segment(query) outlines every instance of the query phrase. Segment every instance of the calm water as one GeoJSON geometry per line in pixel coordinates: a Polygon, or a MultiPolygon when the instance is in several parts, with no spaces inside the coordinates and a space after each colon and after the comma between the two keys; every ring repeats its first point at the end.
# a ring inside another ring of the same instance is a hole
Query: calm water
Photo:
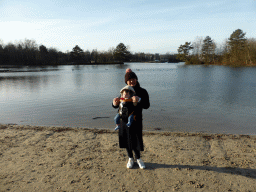
{"type": "Polygon", "coordinates": [[[144,130],[153,130],[160,127],[162,131],[179,131],[218,133],[247,134],[256,135],[256,99],[255,95],[256,91],[256,68],[233,68],[218,66],[186,66],[182,64],[148,64],[133,63],[124,65],[76,66],[64,66],[40,68],[30,68],[10,69],[17,72],[12,72],[0,73],[0,122],[5,124],[10,123],[33,125],[85,127],[114,129],[115,126],[113,120],[117,110],[111,107],[112,99],[118,95],[120,89],[125,86],[124,79],[125,69],[129,67],[136,73],[141,86],[147,89],[150,97],[151,107],[143,112],[144,118],[144,130]]]}

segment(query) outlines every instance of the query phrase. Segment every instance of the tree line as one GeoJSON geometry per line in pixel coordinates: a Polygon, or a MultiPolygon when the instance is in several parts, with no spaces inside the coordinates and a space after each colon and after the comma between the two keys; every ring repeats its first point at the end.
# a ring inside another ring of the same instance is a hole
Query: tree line
{"type": "Polygon", "coordinates": [[[123,43],[119,43],[115,48],[111,48],[107,51],[99,51],[95,49],[91,51],[87,50],[84,50],[77,45],[70,52],[68,51],[64,53],[54,48],[48,48],[43,45],[39,45],[33,40],[26,39],[15,43],[9,43],[5,46],[0,40],[0,65],[47,65],[74,64],[108,64],[128,62],[176,62],[185,61],[186,64],[215,64],[237,66],[256,66],[256,39],[252,38],[248,40],[245,36],[246,34],[240,29],[236,29],[224,43],[223,45],[218,47],[212,38],[208,36],[204,37],[197,37],[193,43],[189,42],[185,42],[185,44],[179,46],[178,50],[178,54],[155,54],[139,52],[140,53],[131,53],[128,46],[124,45],[123,43]]]}
{"type": "Polygon", "coordinates": [[[189,42],[185,42],[185,44],[179,46],[177,58],[183,61],[187,64],[213,64],[235,66],[256,66],[256,39],[254,38],[247,39],[245,36],[246,34],[240,29],[236,29],[224,43],[221,47],[217,47],[216,43],[214,41],[211,37],[207,36],[204,38],[198,36],[193,43],[189,42]]]}
{"type": "Polygon", "coordinates": [[[54,65],[62,63],[66,58],[66,55],[63,53],[54,48],[47,48],[46,46],[42,45],[38,46],[34,40],[25,39],[24,41],[19,41],[19,42],[15,44],[11,43],[4,45],[0,42],[0,64],[9,65],[54,65]]]}
{"type": "Polygon", "coordinates": [[[87,50],[85,51],[77,45],[69,52],[64,53],[59,51],[55,48],[48,48],[43,45],[38,46],[34,40],[25,39],[24,41],[20,41],[14,44],[9,42],[6,46],[0,40],[0,65],[29,65],[33,66],[44,65],[49,65],[72,64],[108,64],[128,62],[153,62],[157,61],[172,62],[178,62],[176,55],[165,54],[163,55],[146,53],[136,53],[132,54],[127,46],[120,42],[115,48],[111,48],[107,51],[98,51],[95,49],[91,51],[87,50]]]}

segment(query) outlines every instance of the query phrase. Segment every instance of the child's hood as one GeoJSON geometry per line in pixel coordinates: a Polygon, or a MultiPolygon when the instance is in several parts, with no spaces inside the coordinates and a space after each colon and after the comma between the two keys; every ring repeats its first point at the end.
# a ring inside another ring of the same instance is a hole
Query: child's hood
{"type": "Polygon", "coordinates": [[[135,91],[132,86],[126,85],[128,86],[123,87],[120,91],[121,94],[123,90],[129,90],[133,92],[135,95],[135,91]]]}

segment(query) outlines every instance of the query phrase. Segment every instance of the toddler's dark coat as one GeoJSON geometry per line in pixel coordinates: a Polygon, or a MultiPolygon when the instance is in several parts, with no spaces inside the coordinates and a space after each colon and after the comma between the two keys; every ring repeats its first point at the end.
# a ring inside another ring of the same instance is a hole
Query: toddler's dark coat
{"type": "Polygon", "coordinates": [[[132,101],[127,101],[129,102],[123,102],[122,105],[123,106],[122,108],[119,104],[119,108],[118,112],[123,120],[127,123],[128,121],[128,117],[132,114],[134,113],[135,109],[135,107],[132,101]],[[128,116],[123,115],[125,116],[122,116],[122,112],[123,110],[121,109],[126,108],[128,110],[127,115],[128,116]]]}

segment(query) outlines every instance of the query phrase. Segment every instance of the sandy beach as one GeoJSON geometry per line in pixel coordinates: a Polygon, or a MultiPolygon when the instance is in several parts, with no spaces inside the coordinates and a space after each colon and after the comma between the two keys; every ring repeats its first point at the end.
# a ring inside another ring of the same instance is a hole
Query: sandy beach
{"type": "Polygon", "coordinates": [[[118,135],[115,131],[82,128],[50,127],[7,125],[0,125],[0,191],[86,191],[208,191],[256,191],[256,136],[189,133],[149,132],[144,132],[144,138],[145,151],[141,153],[147,169],[141,170],[136,163],[133,169],[127,169],[126,164],[128,159],[125,149],[120,149],[118,145],[118,135]]]}

